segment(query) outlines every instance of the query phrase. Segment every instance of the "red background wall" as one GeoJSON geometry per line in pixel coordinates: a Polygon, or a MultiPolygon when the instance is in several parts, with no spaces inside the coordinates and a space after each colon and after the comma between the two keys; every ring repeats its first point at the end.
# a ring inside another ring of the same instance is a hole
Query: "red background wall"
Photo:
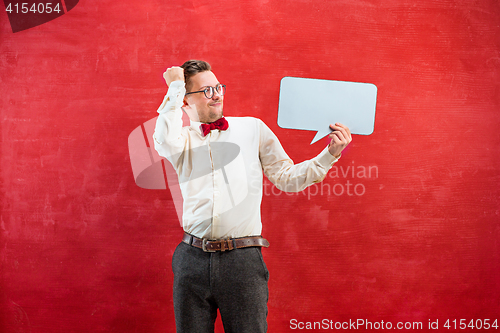
{"type": "Polygon", "coordinates": [[[171,255],[182,234],[168,190],[144,190],[135,185],[126,140],[133,129],[155,116],[166,90],[161,74],[166,68],[192,58],[209,60],[219,80],[228,86],[225,115],[261,117],[275,132],[289,154],[296,162],[315,156],[327,143],[323,140],[309,147],[314,132],[280,129],[276,124],[280,78],[290,76],[374,83],[378,88],[375,132],[369,136],[356,136],[338,164],[338,177],[330,177],[305,194],[288,196],[269,189],[262,203],[263,233],[272,246],[263,253],[270,271],[269,332],[289,332],[291,319],[302,321],[365,319],[375,322],[436,321],[442,325],[446,319],[500,319],[500,156],[499,152],[500,8],[497,0],[471,1],[280,1],[276,0],[244,1],[81,1],[69,13],[39,26],[13,34],[6,12],[0,13],[1,169],[0,320],[1,332],[173,332],[171,255]],[[363,195],[336,194],[325,185],[363,184],[363,195]],[[371,178],[341,173],[349,167],[373,167],[371,178]]]}

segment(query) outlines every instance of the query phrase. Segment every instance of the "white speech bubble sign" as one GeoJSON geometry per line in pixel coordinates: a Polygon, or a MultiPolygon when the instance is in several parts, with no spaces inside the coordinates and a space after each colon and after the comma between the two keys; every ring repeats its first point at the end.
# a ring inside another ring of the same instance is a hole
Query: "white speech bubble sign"
{"type": "Polygon", "coordinates": [[[329,125],[337,122],[346,125],[353,134],[369,135],[373,133],[374,128],[377,88],[374,84],[342,81],[289,77],[283,77],[280,86],[278,117],[278,124],[281,128],[317,131],[311,145],[332,132],[329,125]]]}

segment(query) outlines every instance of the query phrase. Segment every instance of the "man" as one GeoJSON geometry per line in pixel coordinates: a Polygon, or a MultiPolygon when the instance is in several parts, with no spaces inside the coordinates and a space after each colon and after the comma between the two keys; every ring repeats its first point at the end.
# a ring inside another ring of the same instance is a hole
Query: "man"
{"type": "Polygon", "coordinates": [[[163,74],[169,89],[160,108],[154,136],[156,150],[171,162],[177,173],[184,201],[182,222],[185,233],[182,241],[177,247],[171,260],[174,274],[174,307],[177,332],[194,333],[213,332],[215,319],[219,308],[226,333],[267,332],[268,271],[262,258],[261,247],[270,245],[261,236],[260,204],[262,199],[262,171],[279,189],[287,191],[300,191],[312,184],[322,181],[331,167],[340,157],[341,151],[352,141],[349,129],[341,124],[330,125],[333,131],[329,136],[331,142],[316,158],[295,165],[285,153],[278,139],[260,119],[249,117],[223,117],[223,104],[226,87],[218,81],[209,64],[203,61],[189,60],[180,67],[171,67],[163,74]],[[189,126],[183,127],[182,111],[187,113],[191,121],[189,126]]]}

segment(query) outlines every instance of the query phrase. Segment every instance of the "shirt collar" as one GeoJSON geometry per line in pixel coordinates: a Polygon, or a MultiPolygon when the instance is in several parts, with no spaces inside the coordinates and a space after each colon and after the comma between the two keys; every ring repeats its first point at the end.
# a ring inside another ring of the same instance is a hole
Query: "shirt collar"
{"type": "Polygon", "coordinates": [[[203,137],[204,136],[202,131],[201,130],[200,126],[203,123],[191,120],[190,121],[190,128],[192,129],[203,137]]]}

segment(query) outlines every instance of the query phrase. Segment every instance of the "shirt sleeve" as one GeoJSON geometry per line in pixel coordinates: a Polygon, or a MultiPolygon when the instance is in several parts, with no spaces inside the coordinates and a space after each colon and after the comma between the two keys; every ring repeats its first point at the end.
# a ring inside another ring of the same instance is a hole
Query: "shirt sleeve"
{"type": "Polygon", "coordinates": [[[182,134],[183,121],[182,120],[182,112],[181,108],[183,104],[183,99],[186,91],[185,88],[185,83],[181,80],[172,82],[162,103],[157,111],[159,114],[156,124],[155,131],[153,135],[155,148],[160,156],[164,157],[168,160],[175,166],[179,157],[183,151],[186,144],[186,139],[182,134]]]}
{"type": "Polygon", "coordinates": [[[327,147],[315,158],[296,164],[291,160],[284,150],[275,134],[260,120],[260,130],[259,155],[264,173],[269,180],[279,189],[286,192],[298,192],[315,183],[321,182],[325,177],[327,173],[332,166],[340,157],[337,158],[330,154],[327,147]]]}

